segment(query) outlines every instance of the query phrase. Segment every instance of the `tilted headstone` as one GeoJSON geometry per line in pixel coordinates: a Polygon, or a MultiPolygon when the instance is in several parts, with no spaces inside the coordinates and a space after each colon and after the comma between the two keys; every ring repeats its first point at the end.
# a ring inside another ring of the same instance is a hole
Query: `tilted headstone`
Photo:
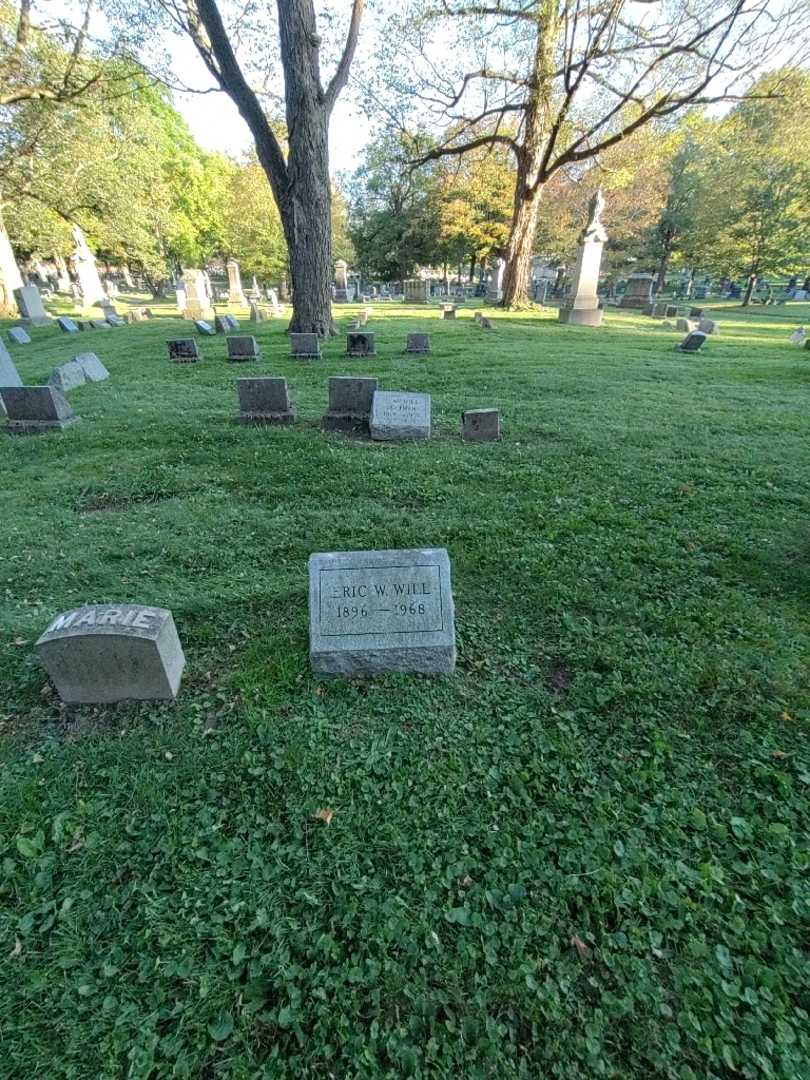
{"type": "Polygon", "coordinates": [[[171,612],[166,609],[125,603],[114,605],[88,605],[63,613],[54,619],[36,643],[35,649],[63,701],[69,704],[106,704],[129,700],[174,700],[179,690],[185,659],[171,612]]]}
{"type": "Polygon", "coordinates": [[[19,327],[12,327],[8,332],[9,339],[17,344],[26,344],[31,342],[31,338],[23,328],[19,327]]]}
{"type": "Polygon", "coordinates": [[[347,342],[346,355],[356,357],[376,355],[375,342],[375,335],[372,333],[361,333],[355,332],[347,334],[347,342]]]}
{"type": "Polygon", "coordinates": [[[371,439],[381,441],[406,441],[428,439],[431,432],[431,398],[429,394],[378,390],[373,397],[370,425],[371,439]]]}
{"type": "Polygon", "coordinates": [[[79,327],[71,317],[61,316],[57,320],[58,327],[65,333],[78,333],[79,327]]]}
{"type": "Polygon", "coordinates": [[[81,419],[74,414],[69,403],[62,393],[51,386],[25,386],[0,388],[8,420],[5,431],[10,434],[36,434],[54,430],[61,430],[81,419]]]}
{"type": "Polygon", "coordinates": [[[64,393],[68,392],[85,384],[86,380],[84,369],[75,359],[54,368],[48,380],[48,385],[64,393]]]}
{"type": "Polygon", "coordinates": [[[310,659],[313,672],[318,675],[372,676],[388,672],[432,674],[451,674],[455,669],[456,651],[450,561],[446,549],[429,549],[317,553],[309,558],[310,659]]]}
{"type": "Polygon", "coordinates": [[[91,352],[79,353],[74,359],[74,362],[80,365],[87,380],[91,382],[99,382],[107,380],[110,374],[106,367],[94,353],[91,352]]]}
{"type": "Polygon", "coordinates": [[[258,343],[255,337],[244,335],[238,336],[230,336],[226,338],[228,353],[228,362],[241,362],[259,359],[260,353],[258,343]]]}
{"type": "Polygon", "coordinates": [[[107,316],[106,321],[111,327],[119,327],[125,325],[125,320],[115,313],[114,315],[107,316]]]}
{"type": "Polygon", "coordinates": [[[374,395],[378,388],[378,379],[348,376],[329,377],[329,401],[328,410],[322,418],[323,429],[369,434],[369,419],[374,395]]]}
{"type": "Polygon", "coordinates": [[[694,353],[698,352],[706,340],[707,336],[703,331],[695,330],[690,332],[678,346],[678,349],[685,352],[694,353]]]}
{"type": "Polygon", "coordinates": [[[230,331],[239,329],[239,323],[235,317],[228,315],[216,315],[214,322],[216,333],[229,333],[230,331]]]}
{"type": "Polygon", "coordinates": [[[423,333],[409,333],[407,337],[406,353],[413,354],[427,354],[431,352],[431,348],[430,335],[423,333]]]}
{"type": "Polygon", "coordinates": [[[209,336],[214,336],[216,333],[215,329],[209,323],[204,320],[195,320],[194,325],[197,330],[204,335],[209,336]]]}
{"type": "Polygon", "coordinates": [[[236,418],[238,423],[249,424],[290,424],[296,420],[296,412],[290,405],[286,378],[266,377],[264,378],[241,378],[237,380],[237,388],[240,412],[236,418]]]}
{"type": "Polygon", "coordinates": [[[501,439],[499,410],[493,409],[476,409],[462,412],[462,437],[464,441],[495,441],[501,439]]]}
{"type": "Polygon", "coordinates": [[[708,335],[720,333],[718,325],[714,320],[704,317],[699,320],[697,327],[698,330],[708,335]]]}
{"type": "Polygon", "coordinates": [[[36,286],[30,285],[14,289],[14,297],[22,318],[36,325],[50,325],[51,320],[44,308],[39,291],[36,286]]]}
{"type": "Polygon", "coordinates": [[[192,363],[200,361],[202,357],[195,339],[175,339],[167,342],[169,358],[170,362],[179,363],[192,363]]]}
{"type": "Polygon", "coordinates": [[[295,333],[291,332],[289,336],[291,356],[301,358],[319,358],[321,354],[320,347],[320,340],[318,335],[314,333],[295,333]]]}

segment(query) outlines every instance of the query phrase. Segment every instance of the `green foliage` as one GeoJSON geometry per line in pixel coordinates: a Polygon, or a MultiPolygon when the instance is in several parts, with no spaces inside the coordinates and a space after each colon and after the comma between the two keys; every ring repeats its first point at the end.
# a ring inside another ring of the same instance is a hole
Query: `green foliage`
{"type": "MultiPolygon", "coordinates": [[[[4,445],[3,604],[0,610],[0,880],[2,1073],[10,1077],[440,1077],[578,1080],[798,1080],[809,1072],[807,819],[810,620],[808,362],[785,338],[810,307],[717,314],[723,331],[698,358],[674,352],[675,336],[632,314],[608,313],[602,331],[560,326],[550,314],[496,317],[491,335],[475,329],[469,308],[447,323],[434,310],[386,306],[374,315],[381,382],[433,393],[435,436],[427,445],[383,446],[321,433],[327,376],[347,371],[341,340],[326,341],[319,366],[290,360],[284,320],[254,326],[265,359],[253,368],[286,376],[301,420],[288,430],[235,426],[234,374],[221,338],[201,340],[202,365],[168,365],[164,339],[189,331],[164,306],[153,323],[83,335],[81,347],[98,350],[113,378],[70,394],[82,422],[61,436],[10,440],[4,445]],[[310,551],[428,544],[447,545],[453,562],[459,645],[458,673],[445,681],[395,675],[364,682],[314,680],[307,665],[306,561],[310,551]],[[189,662],[178,704],[62,710],[32,657],[32,643],[53,614],[83,601],[159,602],[173,610],[189,662]],[[475,404],[501,408],[506,438],[496,445],[462,445],[459,412],[475,404]],[[406,332],[430,330],[434,353],[422,361],[402,356],[406,332]],[[312,816],[330,807],[331,825],[312,816]]],[[[26,383],[40,382],[78,346],[51,326],[13,353],[26,383]]]]}

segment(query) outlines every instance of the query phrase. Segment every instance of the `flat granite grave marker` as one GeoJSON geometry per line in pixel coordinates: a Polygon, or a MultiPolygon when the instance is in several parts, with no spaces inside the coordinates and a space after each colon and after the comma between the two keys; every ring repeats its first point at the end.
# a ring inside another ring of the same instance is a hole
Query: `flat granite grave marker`
{"type": "Polygon", "coordinates": [[[411,354],[429,354],[431,351],[431,346],[430,335],[423,333],[409,333],[407,337],[406,353],[411,354]]]}
{"type": "Polygon", "coordinates": [[[174,339],[167,342],[170,363],[195,363],[202,359],[196,340],[192,339],[174,339]]]}
{"type": "Polygon", "coordinates": [[[172,700],[176,698],[185,664],[185,659],[171,612],[166,609],[130,604],[88,605],[63,613],[54,619],[36,643],[35,649],[63,701],[69,704],[105,704],[128,700],[172,700]]]}
{"type": "Polygon", "coordinates": [[[31,342],[31,339],[25,330],[20,327],[14,327],[8,330],[8,337],[16,344],[26,344],[31,342]]]}
{"type": "Polygon", "coordinates": [[[378,379],[372,378],[345,376],[329,377],[329,401],[328,410],[322,418],[323,429],[353,432],[369,434],[369,419],[374,395],[378,387],[378,379]]]}
{"type": "Polygon", "coordinates": [[[450,562],[446,549],[414,549],[409,550],[314,553],[309,560],[310,659],[313,672],[320,675],[371,676],[387,672],[449,674],[455,670],[456,652],[450,562]]]}
{"type": "Polygon", "coordinates": [[[86,379],[91,382],[99,382],[107,380],[110,374],[108,370],[105,366],[95,354],[91,352],[77,354],[74,358],[74,361],[81,366],[84,372],[86,379]]]}
{"type": "Polygon", "coordinates": [[[501,436],[499,412],[495,409],[476,409],[462,412],[462,437],[464,441],[471,441],[478,442],[499,440],[501,436]]]}
{"type": "Polygon", "coordinates": [[[405,441],[426,439],[430,437],[431,427],[431,398],[430,394],[389,391],[376,391],[373,396],[370,429],[371,439],[379,441],[405,441]]]}
{"type": "Polygon", "coordinates": [[[320,347],[320,339],[318,335],[314,333],[297,333],[293,332],[289,334],[291,356],[299,358],[320,358],[321,354],[320,347]]]}
{"type": "Polygon", "coordinates": [[[57,324],[62,331],[68,333],[75,333],[79,332],[79,328],[76,322],[72,318],[65,316],[60,316],[57,320],[57,324]]]}
{"type": "Polygon", "coordinates": [[[264,377],[262,378],[241,378],[237,380],[237,388],[240,412],[235,421],[244,424],[292,424],[296,418],[296,412],[290,405],[286,378],[277,377],[264,377]]]}
{"type": "Polygon", "coordinates": [[[48,380],[48,385],[64,393],[74,389],[85,384],[86,380],[84,369],[75,359],[54,368],[48,380]]]}
{"type": "Polygon", "coordinates": [[[228,351],[228,356],[227,358],[229,362],[243,362],[259,359],[260,353],[258,343],[255,337],[246,335],[242,336],[228,336],[226,340],[228,351]]]}
{"type": "Polygon", "coordinates": [[[692,353],[698,352],[706,340],[707,335],[703,332],[698,330],[692,330],[677,347],[681,351],[692,353]]]}
{"type": "Polygon", "coordinates": [[[360,357],[376,355],[375,342],[375,337],[374,333],[356,333],[347,334],[347,342],[346,355],[356,357],[360,357]]]}
{"type": "Polygon", "coordinates": [[[195,320],[194,323],[196,329],[202,334],[208,336],[214,336],[216,333],[215,329],[209,323],[204,320],[195,320]]]}
{"type": "Polygon", "coordinates": [[[81,419],[74,414],[68,401],[60,391],[51,386],[33,386],[3,387],[0,391],[8,419],[5,430],[8,434],[38,434],[53,430],[61,430],[81,419]]]}

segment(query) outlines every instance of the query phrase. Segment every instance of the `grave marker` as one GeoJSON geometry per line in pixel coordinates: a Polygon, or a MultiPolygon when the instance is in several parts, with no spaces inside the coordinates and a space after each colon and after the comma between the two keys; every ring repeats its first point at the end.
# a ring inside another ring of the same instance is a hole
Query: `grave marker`
{"type": "Polygon", "coordinates": [[[31,338],[23,328],[19,327],[13,327],[9,329],[8,334],[10,340],[17,344],[26,344],[31,342],[31,338]]]}
{"type": "Polygon", "coordinates": [[[74,359],[75,363],[79,364],[84,372],[86,379],[91,382],[99,382],[107,380],[110,374],[106,367],[94,353],[90,352],[78,354],[74,359]]]}
{"type": "Polygon", "coordinates": [[[237,380],[237,388],[240,412],[236,418],[237,422],[244,424],[292,424],[296,418],[296,412],[290,405],[286,378],[265,377],[263,378],[241,378],[237,380]]]}
{"type": "Polygon", "coordinates": [[[409,333],[407,337],[406,353],[413,354],[429,354],[431,351],[430,335],[423,333],[409,333]]]}
{"type": "Polygon", "coordinates": [[[81,419],[74,414],[69,403],[62,393],[54,388],[47,386],[36,386],[3,387],[0,391],[8,418],[5,431],[10,434],[36,434],[54,430],[61,430],[81,419]]]}
{"type": "Polygon", "coordinates": [[[378,379],[347,376],[338,376],[329,378],[329,399],[328,410],[322,418],[323,429],[363,433],[369,434],[369,419],[374,395],[378,387],[378,379]]]}
{"type": "Polygon", "coordinates": [[[255,337],[243,335],[245,336],[228,336],[226,340],[228,351],[228,362],[242,362],[254,360],[258,360],[260,356],[259,346],[255,337]]]}
{"type": "Polygon", "coordinates": [[[456,659],[453,601],[449,555],[445,549],[420,549],[416,550],[315,553],[309,558],[310,658],[313,672],[320,675],[371,676],[388,672],[432,674],[452,674],[456,659]]]}
{"type": "Polygon", "coordinates": [[[807,334],[804,327],[799,327],[789,335],[789,340],[792,344],[800,345],[807,339],[807,334]]]}
{"type": "Polygon", "coordinates": [[[456,320],[456,314],[457,308],[453,305],[443,305],[443,320],[456,320]]]}
{"type": "Polygon", "coordinates": [[[212,326],[206,320],[195,320],[194,323],[196,329],[205,336],[214,336],[216,332],[212,326]]]}
{"type": "Polygon", "coordinates": [[[719,328],[717,322],[711,319],[705,317],[700,319],[697,325],[697,329],[703,333],[709,335],[719,333],[719,328]]]}
{"type": "Polygon", "coordinates": [[[39,326],[50,326],[51,320],[44,308],[39,291],[35,286],[29,285],[14,289],[13,293],[15,301],[23,319],[39,326]]]}
{"type": "Polygon", "coordinates": [[[54,368],[48,380],[48,385],[64,393],[68,392],[86,383],[84,368],[75,359],[54,368]]]}
{"type": "Polygon", "coordinates": [[[6,411],[2,401],[2,387],[20,387],[24,384],[8,351],[2,341],[0,341],[0,415],[5,417],[6,411]]]}
{"type": "Polygon", "coordinates": [[[405,441],[426,439],[430,437],[431,429],[431,398],[429,394],[386,391],[377,390],[373,396],[370,426],[371,439],[379,441],[405,441]]]}
{"type": "Polygon", "coordinates": [[[175,339],[167,342],[169,357],[170,362],[179,363],[195,363],[202,359],[196,340],[192,339],[175,339]]]}
{"type": "Polygon", "coordinates": [[[374,333],[364,333],[356,332],[347,334],[347,341],[346,356],[361,357],[376,355],[375,342],[375,337],[374,333]]]}
{"type": "Polygon", "coordinates": [[[289,336],[291,351],[291,356],[299,358],[320,358],[320,340],[318,335],[313,333],[299,333],[291,332],[289,336]]]}
{"type": "Polygon", "coordinates": [[[495,409],[476,409],[462,412],[462,437],[464,441],[482,442],[487,441],[497,441],[501,438],[499,412],[495,409]]]}
{"type": "Polygon", "coordinates": [[[689,333],[696,328],[696,324],[687,318],[680,317],[676,319],[676,330],[685,333],[689,333]]]}
{"type": "Polygon", "coordinates": [[[692,353],[696,353],[700,350],[706,339],[707,335],[703,332],[699,330],[692,330],[677,347],[681,351],[692,353]]]}
{"type": "Polygon", "coordinates": [[[76,333],[80,330],[76,323],[71,317],[61,316],[57,320],[57,324],[63,332],[70,333],[76,333]]]}
{"type": "Polygon", "coordinates": [[[36,643],[35,650],[55,685],[61,699],[68,704],[106,704],[128,700],[172,700],[176,698],[185,664],[185,659],[171,612],[165,609],[124,603],[116,605],[88,605],[63,613],[54,619],[36,643]]]}

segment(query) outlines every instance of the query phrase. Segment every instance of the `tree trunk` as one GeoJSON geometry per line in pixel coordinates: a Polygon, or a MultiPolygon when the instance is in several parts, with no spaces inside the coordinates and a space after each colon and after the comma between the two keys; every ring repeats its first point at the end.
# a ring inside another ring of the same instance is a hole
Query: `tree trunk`
{"type": "Polygon", "coordinates": [[[512,224],[503,281],[503,306],[507,308],[518,308],[526,306],[530,303],[528,288],[534,244],[537,216],[543,187],[538,186],[531,192],[521,180],[519,172],[516,190],[512,224]]]}
{"type": "Polygon", "coordinates": [[[477,254],[473,253],[470,258],[469,283],[474,283],[474,274],[476,266],[477,260],[477,254]]]}
{"type": "Polygon", "coordinates": [[[741,303],[741,307],[747,307],[750,303],[753,292],[757,282],[757,276],[756,272],[752,272],[748,278],[746,286],[741,303]]]}
{"type": "Polygon", "coordinates": [[[671,255],[670,251],[665,251],[660,258],[656,274],[655,290],[656,294],[663,293],[665,287],[669,262],[671,255]]]}

